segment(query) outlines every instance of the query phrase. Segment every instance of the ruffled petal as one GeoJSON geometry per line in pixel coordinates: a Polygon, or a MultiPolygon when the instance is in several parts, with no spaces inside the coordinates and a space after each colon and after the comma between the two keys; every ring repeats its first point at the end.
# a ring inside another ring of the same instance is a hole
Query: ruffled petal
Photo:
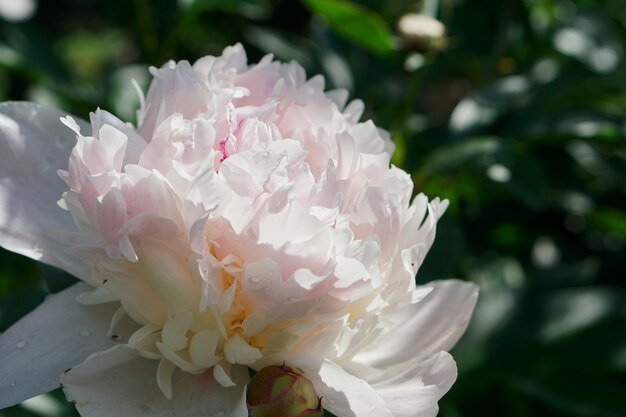
{"type": "Polygon", "coordinates": [[[456,364],[450,354],[442,351],[424,360],[414,361],[410,364],[403,364],[386,370],[376,383],[371,384],[377,393],[386,403],[392,412],[394,417],[436,417],[438,410],[437,403],[451,387],[455,381],[457,376],[456,364]]]}
{"type": "MultiPolygon", "coordinates": [[[[71,150],[76,142],[74,132],[60,122],[60,118],[67,114],[60,111],[25,102],[10,102],[0,104],[0,245],[9,250],[61,268],[80,278],[88,279],[88,268],[80,261],[66,252],[65,248],[71,244],[68,232],[76,231],[76,227],[70,213],[60,208],[56,203],[68,186],[57,176],[57,170],[66,168],[71,150]]],[[[88,124],[79,120],[85,134],[91,130],[88,124]]]]}
{"type": "Polygon", "coordinates": [[[405,362],[444,350],[450,350],[465,331],[477,300],[478,290],[476,284],[455,280],[433,282],[428,285],[433,287],[432,291],[425,297],[416,303],[403,308],[385,317],[396,324],[382,333],[372,348],[359,354],[354,358],[355,362],[378,368],[384,368],[405,362]]]}
{"type": "Polygon", "coordinates": [[[16,323],[0,336],[0,408],[11,406],[24,400],[58,387],[61,374],[69,368],[79,363],[94,352],[105,349],[128,337],[132,330],[118,326],[112,338],[107,335],[111,319],[120,304],[111,303],[95,306],[83,306],[76,302],[77,296],[89,290],[89,285],[79,283],[55,295],[50,296],[36,309],[16,323]]]}
{"type": "Polygon", "coordinates": [[[246,417],[245,388],[248,379],[247,370],[243,367],[234,367],[231,375],[238,385],[225,389],[215,381],[212,370],[199,375],[193,375],[179,370],[171,377],[172,399],[168,400],[159,389],[156,378],[159,362],[140,357],[137,352],[127,346],[119,345],[106,351],[95,354],[63,375],[62,384],[68,400],[74,402],[82,417],[130,416],[135,417],[196,417],[201,416],[246,417]]]}
{"type": "Polygon", "coordinates": [[[299,368],[304,371],[304,375],[313,383],[318,396],[322,397],[322,406],[327,410],[338,416],[345,417],[393,417],[392,413],[384,401],[378,394],[371,385],[363,380],[352,375],[335,363],[320,357],[299,355],[285,359],[285,363],[291,366],[299,368]]]}

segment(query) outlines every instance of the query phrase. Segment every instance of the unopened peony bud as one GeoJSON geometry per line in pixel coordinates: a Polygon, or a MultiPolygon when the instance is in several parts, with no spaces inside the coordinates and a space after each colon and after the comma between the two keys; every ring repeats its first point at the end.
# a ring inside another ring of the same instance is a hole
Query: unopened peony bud
{"type": "Polygon", "coordinates": [[[269,366],[259,371],[251,380],[247,388],[247,404],[250,417],[320,417],[324,415],[321,405],[321,400],[317,395],[311,382],[303,374],[300,370],[283,365],[284,366],[269,366]]]}
{"type": "Polygon", "coordinates": [[[412,49],[422,53],[427,53],[436,52],[446,47],[447,43],[446,29],[443,23],[436,19],[429,16],[418,14],[405,14],[398,22],[398,33],[405,43],[406,49],[412,49]]]}

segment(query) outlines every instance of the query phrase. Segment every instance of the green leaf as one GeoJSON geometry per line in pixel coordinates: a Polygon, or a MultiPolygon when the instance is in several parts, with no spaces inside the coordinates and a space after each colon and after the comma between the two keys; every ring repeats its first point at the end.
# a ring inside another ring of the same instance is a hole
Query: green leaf
{"type": "Polygon", "coordinates": [[[324,18],[328,23],[332,31],[348,40],[358,44],[372,53],[379,55],[386,55],[394,52],[394,44],[392,35],[386,23],[381,16],[368,9],[347,0],[301,0],[304,5],[313,13],[324,18]]]}
{"type": "Polygon", "coordinates": [[[600,209],[590,214],[588,218],[590,225],[603,231],[616,234],[626,239],[626,215],[623,211],[610,208],[605,209],[600,209]]]}
{"type": "Polygon", "coordinates": [[[492,164],[498,161],[500,155],[503,151],[503,141],[497,138],[486,137],[478,137],[450,144],[446,146],[442,146],[430,153],[421,166],[421,171],[428,173],[442,173],[462,167],[467,167],[467,166],[483,168],[492,164]]]}

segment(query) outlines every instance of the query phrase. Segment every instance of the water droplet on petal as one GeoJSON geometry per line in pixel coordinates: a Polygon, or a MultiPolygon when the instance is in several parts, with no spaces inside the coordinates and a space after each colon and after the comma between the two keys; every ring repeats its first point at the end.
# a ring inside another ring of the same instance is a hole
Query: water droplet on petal
{"type": "Polygon", "coordinates": [[[20,341],[16,343],[16,347],[19,349],[21,349],[25,347],[26,346],[26,342],[24,341],[20,341]]]}
{"type": "Polygon", "coordinates": [[[87,330],[83,330],[79,332],[80,336],[81,336],[85,337],[90,335],[90,332],[87,330]]]}

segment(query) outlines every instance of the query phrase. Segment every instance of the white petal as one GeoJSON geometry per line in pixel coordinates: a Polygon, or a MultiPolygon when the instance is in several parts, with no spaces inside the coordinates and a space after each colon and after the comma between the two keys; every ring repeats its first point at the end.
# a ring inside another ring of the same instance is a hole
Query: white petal
{"type": "Polygon", "coordinates": [[[304,371],[304,375],[313,383],[318,396],[322,397],[322,407],[338,416],[345,417],[393,417],[393,415],[383,400],[376,392],[373,387],[363,380],[351,375],[338,365],[326,359],[312,356],[295,356],[284,359],[287,365],[299,368],[304,371]]]}
{"type": "Polygon", "coordinates": [[[235,382],[231,379],[230,372],[231,367],[229,363],[225,362],[216,364],[213,368],[213,374],[216,381],[224,388],[228,388],[236,386],[235,382]]]}
{"type": "Polygon", "coordinates": [[[253,363],[262,357],[262,355],[259,349],[251,346],[238,334],[234,334],[224,343],[224,354],[227,360],[231,363],[235,363],[247,365],[253,363]]]}
{"type": "Polygon", "coordinates": [[[436,417],[438,410],[437,401],[450,389],[457,377],[456,365],[450,354],[446,352],[440,352],[425,360],[417,361],[409,365],[403,364],[386,370],[386,375],[381,382],[372,385],[380,396],[385,401],[395,417],[411,417],[415,416],[426,417],[436,417]]]}
{"type": "Polygon", "coordinates": [[[101,286],[94,289],[90,289],[90,290],[79,295],[76,299],[77,302],[84,305],[94,305],[111,302],[117,301],[120,299],[106,288],[101,286]]]}
{"type": "Polygon", "coordinates": [[[206,416],[247,417],[247,411],[245,401],[245,385],[248,379],[246,369],[242,367],[236,370],[236,386],[228,389],[220,386],[215,380],[210,370],[200,375],[193,375],[177,370],[172,377],[172,399],[168,400],[159,389],[156,378],[157,369],[159,362],[140,357],[134,349],[120,345],[91,356],[84,362],[63,375],[62,382],[68,400],[74,402],[82,417],[109,417],[113,416],[152,417],[191,417],[206,416]]]}
{"type": "Polygon", "coordinates": [[[201,367],[210,367],[219,361],[219,358],[215,356],[215,353],[220,336],[217,331],[207,330],[195,334],[190,342],[189,352],[192,363],[201,367]]]}
{"type": "MultiPolygon", "coordinates": [[[[32,103],[11,102],[0,104],[0,245],[10,250],[61,268],[80,278],[88,279],[88,270],[84,264],[67,253],[65,249],[70,243],[60,244],[59,241],[66,232],[77,231],[70,213],[58,207],[57,202],[68,187],[57,175],[57,169],[66,169],[70,152],[76,141],[74,132],[60,122],[60,117],[67,115],[57,110],[42,107],[32,103]]],[[[89,132],[91,128],[79,119],[83,132],[89,132]]]]}
{"type": "Polygon", "coordinates": [[[410,305],[397,311],[392,315],[384,317],[396,324],[388,330],[383,332],[371,350],[359,354],[353,359],[357,362],[380,368],[384,368],[401,363],[433,353],[452,348],[464,332],[467,326],[476,302],[478,290],[475,284],[453,280],[447,280],[430,283],[434,289],[419,302],[410,305]]]}
{"type": "Polygon", "coordinates": [[[157,369],[157,384],[161,390],[168,400],[172,400],[172,377],[176,369],[176,365],[168,360],[164,358],[160,360],[159,365],[157,369]]]}
{"type": "MultiPolygon", "coordinates": [[[[15,324],[0,336],[0,408],[6,407],[58,387],[61,374],[67,369],[79,363],[94,352],[108,348],[116,343],[107,333],[111,319],[119,305],[115,303],[93,306],[82,306],[75,301],[76,297],[89,289],[88,285],[80,283],[46,299],[39,307],[15,324]]],[[[116,340],[124,340],[131,333],[121,325],[116,328],[116,340]]]]}

